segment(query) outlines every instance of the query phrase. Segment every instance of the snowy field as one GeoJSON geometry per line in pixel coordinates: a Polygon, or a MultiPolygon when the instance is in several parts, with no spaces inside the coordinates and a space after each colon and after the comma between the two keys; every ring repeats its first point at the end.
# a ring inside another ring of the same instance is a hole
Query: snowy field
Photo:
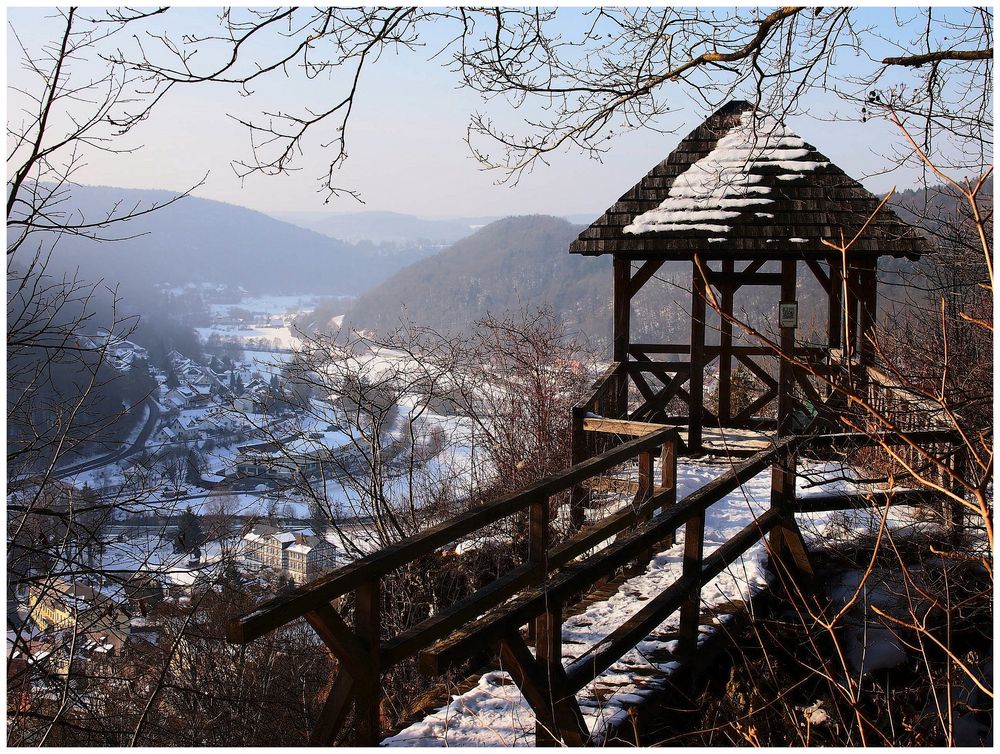
{"type": "MultiPolygon", "coordinates": [[[[483,675],[474,689],[452,698],[452,702],[382,743],[387,746],[534,746],[534,715],[509,676],[500,669],[483,675]]],[[[628,707],[655,692],[650,676],[668,674],[677,664],[668,658],[676,647],[675,635],[680,617],[675,613],[625,656],[579,693],[580,706],[591,732],[597,732],[624,719],[628,707]]],[[[683,555],[683,528],[676,545],[657,554],[642,574],[626,581],[610,599],[592,604],[582,614],[568,618],[563,625],[563,659],[565,665],[578,658],[681,576],[683,555]]],[[[702,589],[703,620],[712,621],[704,616],[717,613],[714,624],[702,625],[702,640],[726,620],[725,609],[746,602],[766,585],[766,553],[763,543],[758,543],[702,589]]],[[[708,509],[705,526],[705,557],[768,509],[771,483],[770,469],[765,471],[708,509]]],[[[800,514],[797,518],[807,541],[878,530],[879,518],[868,510],[848,513],[800,514]]],[[[726,466],[717,466],[682,461],[678,467],[678,500],[730,469],[726,466]]],[[[850,483],[842,481],[812,488],[802,476],[798,477],[798,497],[850,489],[850,483]]],[[[906,508],[893,508],[888,525],[896,528],[915,525],[906,508]]],[[[838,476],[840,469],[813,467],[809,471],[838,476]]]]}

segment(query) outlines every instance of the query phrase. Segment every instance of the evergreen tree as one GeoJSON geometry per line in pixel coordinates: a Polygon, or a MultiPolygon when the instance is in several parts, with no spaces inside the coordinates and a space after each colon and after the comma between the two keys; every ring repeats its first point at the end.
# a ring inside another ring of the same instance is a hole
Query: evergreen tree
{"type": "Polygon", "coordinates": [[[204,538],[200,517],[188,506],[185,511],[181,514],[174,542],[174,548],[175,552],[191,553],[198,549],[203,542],[204,538]]]}
{"type": "Polygon", "coordinates": [[[167,367],[166,384],[168,388],[173,389],[179,387],[179,381],[174,370],[172,366],[167,367]]]}

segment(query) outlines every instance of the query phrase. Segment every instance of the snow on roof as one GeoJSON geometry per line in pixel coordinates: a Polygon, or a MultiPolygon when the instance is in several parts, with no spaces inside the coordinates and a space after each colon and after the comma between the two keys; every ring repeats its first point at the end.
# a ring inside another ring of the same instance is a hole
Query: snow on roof
{"type": "Polygon", "coordinates": [[[719,222],[739,217],[748,208],[771,204],[770,187],[761,185],[765,169],[771,171],[775,168],[786,171],[782,178],[794,179],[829,163],[803,159],[810,155],[810,150],[802,139],[777,121],[767,116],[758,118],[751,112],[742,113],[736,126],[719,139],[714,149],[694,163],[674,180],[667,198],[656,208],[637,215],[622,231],[627,234],[700,230],[722,234],[730,232],[731,226],[719,222]]]}

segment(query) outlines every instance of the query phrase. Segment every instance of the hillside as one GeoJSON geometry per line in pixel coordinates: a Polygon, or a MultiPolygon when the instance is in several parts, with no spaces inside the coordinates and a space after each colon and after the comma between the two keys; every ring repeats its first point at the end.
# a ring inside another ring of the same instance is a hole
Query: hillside
{"type": "Polygon", "coordinates": [[[401,316],[443,331],[460,331],[487,313],[498,315],[527,306],[549,305],[573,330],[579,329],[593,336],[603,336],[610,323],[610,259],[587,259],[567,253],[568,245],[581,228],[551,216],[535,215],[505,218],[492,223],[440,253],[405,268],[358,299],[348,315],[349,323],[359,328],[384,329],[399,323],[401,316]]]}
{"type": "MultiPolygon", "coordinates": [[[[125,293],[155,282],[177,285],[205,282],[224,282],[257,293],[318,293],[330,295],[354,295],[382,281],[394,272],[428,252],[416,249],[385,248],[372,243],[348,243],[272,218],[260,212],[231,204],[188,196],[170,206],[119,225],[105,233],[124,240],[100,243],[82,237],[64,236],[55,247],[54,264],[62,269],[80,267],[83,276],[121,283],[125,293]]],[[[166,191],[77,186],[59,210],[92,220],[101,217],[117,205],[119,213],[168,201],[173,195],[166,191]]]]}

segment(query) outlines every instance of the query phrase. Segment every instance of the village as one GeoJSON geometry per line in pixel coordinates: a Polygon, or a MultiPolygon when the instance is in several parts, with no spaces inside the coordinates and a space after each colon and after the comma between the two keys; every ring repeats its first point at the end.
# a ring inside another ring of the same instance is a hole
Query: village
{"type": "MultiPolygon", "coordinates": [[[[371,513],[363,502],[374,456],[391,489],[415,462],[425,468],[451,451],[440,444],[443,427],[459,443],[461,421],[425,411],[428,397],[398,389],[390,395],[356,382],[340,394],[292,395],[281,368],[287,356],[245,331],[204,363],[172,350],[166,370],[150,366],[148,350],[139,343],[100,332],[80,338],[89,348],[105,347],[110,362],[122,375],[135,368],[149,369],[158,386],[143,404],[132,407],[142,415],[122,449],[68,464],[45,490],[45,510],[65,512],[88,510],[83,533],[37,515],[29,520],[30,535],[58,545],[64,558],[78,566],[62,577],[20,590],[8,604],[8,653],[15,666],[45,661],[55,684],[71,673],[83,679],[120,655],[143,657],[141,647],[158,642],[157,607],[190,605],[204,589],[217,590],[224,575],[261,596],[274,595],[333,570],[376,544],[365,542],[371,513]],[[63,642],[66,631],[79,637],[79,642],[63,642]]],[[[9,541],[11,560],[29,583],[32,569],[45,569],[47,561],[36,555],[29,537],[22,533],[9,541]]],[[[29,478],[9,490],[8,505],[29,504],[40,492],[29,478]]],[[[270,326],[286,328],[292,323],[281,315],[262,315],[270,326]]],[[[399,362],[400,354],[378,354],[378,363],[399,362]]]]}

